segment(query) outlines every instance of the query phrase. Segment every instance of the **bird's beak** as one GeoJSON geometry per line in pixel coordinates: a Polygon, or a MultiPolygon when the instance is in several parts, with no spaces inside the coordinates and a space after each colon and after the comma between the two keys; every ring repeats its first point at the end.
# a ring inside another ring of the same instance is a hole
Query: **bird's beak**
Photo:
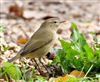
{"type": "Polygon", "coordinates": [[[59,23],[65,23],[67,21],[62,21],[59,23]]]}

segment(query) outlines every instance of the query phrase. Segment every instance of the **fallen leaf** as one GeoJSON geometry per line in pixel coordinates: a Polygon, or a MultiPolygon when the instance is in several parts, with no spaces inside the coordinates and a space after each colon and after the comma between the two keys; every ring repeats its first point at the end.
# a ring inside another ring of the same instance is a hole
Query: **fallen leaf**
{"type": "Polygon", "coordinates": [[[65,82],[69,80],[71,78],[73,78],[71,76],[67,75],[64,76],[56,78],[55,82],[65,82]]]}
{"type": "Polygon", "coordinates": [[[84,77],[85,75],[85,73],[81,71],[75,70],[71,72],[70,75],[72,75],[76,77],[84,77]]]}
{"type": "Polygon", "coordinates": [[[29,40],[26,38],[19,38],[16,43],[19,44],[24,44],[29,40]]]}
{"type": "Polygon", "coordinates": [[[24,11],[23,7],[19,7],[16,3],[15,5],[11,5],[9,8],[9,12],[14,14],[14,15],[19,17],[23,17],[23,11],[24,11]]]}

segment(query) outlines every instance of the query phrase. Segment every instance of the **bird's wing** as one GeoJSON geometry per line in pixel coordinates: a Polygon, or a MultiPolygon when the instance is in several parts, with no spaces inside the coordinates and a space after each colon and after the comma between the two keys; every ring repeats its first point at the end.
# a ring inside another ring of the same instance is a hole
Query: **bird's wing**
{"type": "Polygon", "coordinates": [[[52,42],[53,38],[53,34],[52,34],[48,31],[49,32],[41,31],[40,32],[36,32],[31,38],[22,50],[19,52],[21,56],[23,56],[30,53],[35,51],[43,47],[49,43],[52,42]],[[38,36],[38,37],[37,38],[37,36],[38,36]],[[39,36],[40,36],[40,37],[39,38],[39,36]]]}

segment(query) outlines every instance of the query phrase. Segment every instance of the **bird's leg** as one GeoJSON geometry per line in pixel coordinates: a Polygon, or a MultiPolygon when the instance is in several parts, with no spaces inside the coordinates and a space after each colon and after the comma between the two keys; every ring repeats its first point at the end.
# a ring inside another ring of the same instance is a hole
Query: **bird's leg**
{"type": "Polygon", "coordinates": [[[43,58],[44,62],[47,62],[46,58],[43,57],[42,60],[43,58]]]}
{"type": "Polygon", "coordinates": [[[47,73],[51,74],[51,71],[45,66],[41,60],[41,58],[39,58],[39,61],[45,69],[46,69],[47,73]]]}
{"type": "Polygon", "coordinates": [[[36,65],[36,69],[40,70],[40,68],[35,58],[32,60],[34,61],[36,65]]]}
{"type": "MultiPolygon", "coordinates": [[[[55,73],[54,69],[55,68],[51,66],[49,69],[49,71],[53,74],[49,74],[50,76],[54,76],[54,71],[55,73]]],[[[48,61],[43,57],[43,59],[46,63],[48,61]]],[[[50,53],[49,52],[49,54],[50,54],[50,53]]]]}

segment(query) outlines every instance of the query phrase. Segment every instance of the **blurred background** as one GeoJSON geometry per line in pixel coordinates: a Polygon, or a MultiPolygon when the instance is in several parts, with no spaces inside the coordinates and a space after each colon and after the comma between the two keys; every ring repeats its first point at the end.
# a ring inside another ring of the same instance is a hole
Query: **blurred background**
{"type": "Polygon", "coordinates": [[[80,22],[89,22],[93,21],[98,22],[100,21],[100,0],[0,0],[0,17],[2,18],[1,14],[4,13],[11,14],[11,13],[15,14],[15,15],[20,17],[22,16],[27,19],[27,18],[30,19],[28,18],[32,19],[30,18],[38,19],[42,19],[46,17],[47,16],[54,16],[64,19],[68,20],[69,19],[74,20],[80,22]]]}

